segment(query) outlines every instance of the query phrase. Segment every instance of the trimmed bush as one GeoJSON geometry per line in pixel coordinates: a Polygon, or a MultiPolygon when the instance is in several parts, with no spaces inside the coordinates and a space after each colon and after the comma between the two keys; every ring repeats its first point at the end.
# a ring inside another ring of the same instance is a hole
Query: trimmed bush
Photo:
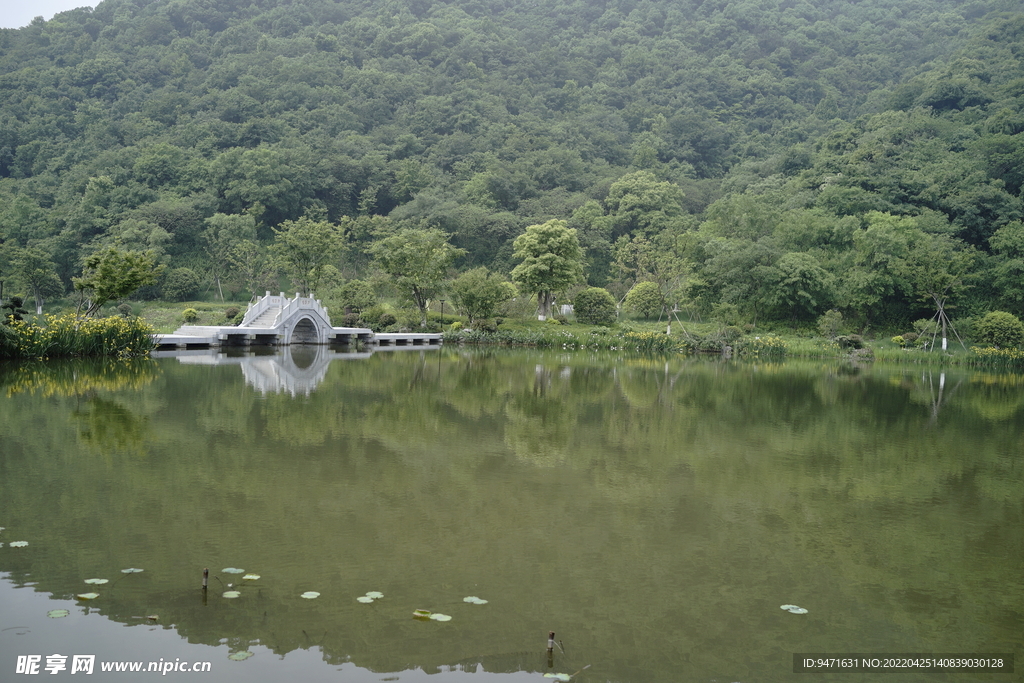
{"type": "Polygon", "coordinates": [[[629,310],[648,319],[656,314],[660,314],[664,308],[665,301],[660,288],[656,282],[645,281],[636,284],[627,294],[625,298],[625,306],[629,310]]]}
{"type": "Polygon", "coordinates": [[[1010,313],[1002,311],[994,311],[987,313],[976,325],[978,338],[983,342],[989,343],[999,348],[1017,347],[1024,339],[1024,324],[1017,317],[1010,313]]]}
{"type": "Polygon", "coordinates": [[[602,325],[608,326],[614,324],[616,319],[616,302],[610,293],[603,288],[591,287],[580,292],[575,296],[574,309],[577,321],[585,324],[602,325]]]}

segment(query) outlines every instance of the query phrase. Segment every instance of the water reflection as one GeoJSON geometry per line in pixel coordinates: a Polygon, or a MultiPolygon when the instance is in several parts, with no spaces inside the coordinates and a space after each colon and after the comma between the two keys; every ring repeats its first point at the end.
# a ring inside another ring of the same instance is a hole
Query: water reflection
{"type": "MultiPolygon", "coordinates": [[[[144,633],[173,632],[193,648],[227,648],[258,653],[242,665],[291,680],[290,662],[317,653],[300,679],[317,680],[324,670],[405,677],[415,670],[444,681],[479,671],[582,672],[577,681],[726,680],[790,681],[792,652],[935,652],[1020,650],[1024,608],[1018,561],[1024,549],[1020,422],[1024,415],[1020,376],[805,364],[745,364],[598,354],[444,348],[433,354],[277,355],[174,354],[129,372],[58,366],[54,380],[0,372],[6,392],[0,426],[0,542],[28,540],[27,548],[0,547],[0,569],[18,589],[0,593],[0,680],[22,645],[2,630],[28,619],[50,652],[100,618],[144,633]],[[74,604],[75,620],[46,620],[36,602],[24,607],[18,595],[32,590],[57,607],[74,604]],[[74,603],[90,577],[112,578],[94,602],[74,603]],[[258,573],[235,600],[221,597],[240,583],[226,566],[258,573]],[[566,644],[548,666],[544,644],[550,629],[566,644]],[[414,608],[452,614],[448,623],[415,621],[414,608]],[[202,567],[212,569],[207,601],[199,589],[202,567]],[[355,599],[373,589],[385,598],[367,606],[355,599]],[[778,607],[796,603],[810,612],[795,616],[778,607]],[[490,601],[481,607],[462,602],[470,594],[490,601]],[[145,567],[142,574],[121,575],[125,567],[145,567]]],[[[110,660],[130,657],[114,639],[97,645],[110,660]]]]}
{"type": "Polygon", "coordinates": [[[158,351],[151,354],[155,358],[175,358],[181,364],[213,366],[236,365],[241,367],[246,383],[264,395],[271,393],[285,393],[293,396],[309,396],[324,380],[331,362],[337,360],[367,360],[377,351],[399,352],[439,350],[438,346],[405,346],[383,347],[367,351],[352,351],[348,346],[336,348],[325,345],[293,345],[280,348],[252,349],[245,348],[209,349],[186,351],[158,351]]]}

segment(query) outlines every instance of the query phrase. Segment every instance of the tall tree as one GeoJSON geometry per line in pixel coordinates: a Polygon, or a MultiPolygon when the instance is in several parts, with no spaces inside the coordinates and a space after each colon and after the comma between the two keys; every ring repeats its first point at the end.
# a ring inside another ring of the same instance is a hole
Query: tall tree
{"type": "Polygon", "coordinates": [[[344,234],[341,228],[324,220],[315,220],[306,215],[296,220],[286,220],[279,227],[274,229],[276,240],[272,247],[273,253],[280,261],[295,286],[305,295],[311,295],[319,285],[326,265],[333,264],[345,248],[344,234]]]}
{"type": "Polygon", "coordinates": [[[238,244],[246,240],[256,240],[256,221],[250,214],[239,214],[231,215],[218,213],[205,220],[207,227],[202,234],[205,250],[209,258],[211,270],[221,301],[225,301],[221,280],[231,265],[231,255],[238,244]]]}
{"type": "Polygon", "coordinates": [[[11,266],[13,273],[20,283],[30,291],[35,301],[37,315],[41,314],[45,296],[63,295],[65,288],[56,271],[56,265],[50,258],[49,254],[38,246],[28,248],[14,248],[11,257],[11,266]]]}
{"type": "Polygon", "coordinates": [[[454,247],[449,242],[446,234],[436,229],[414,229],[406,228],[371,245],[370,250],[374,257],[374,265],[390,279],[391,283],[411,299],[421,313],[421,326],[426,327],[426,308],[429,301],[440,289],[455,259],[465,254],[465,250],[454,247]]]}
{"type": "Polygon", "coordinates": [[[544,223],[527,227],[526,231],[514,240],[514,257],[522,262],[512,270],[512,278],[527,294],[536,294],[538,298],[538,318],[544,320],[550,315],[551,303],[556,292],[583,280],[583,252],[578,239],[576,230],[568,228],[565,221],[551,220],[544,223]]]}
{"type": "Polygon", "coordinates": [[[493,317],[499,306],[516,297],[516,289],[514,285],[489,272],[486,267],[479,267],[462,274],[451,283],[449,291],[455,307],[466,314],[471,324],[480,319],[493,317]]]}
{"type": "Polygon", "coordinates": [[[85,313],[86,317],[94,315],[108,302],[126,298],[141,287],[155,283],[163,269],[163,265],[157,265],[155,256],[149,252],[124,251],[116,247],[112,246],[86,257],[82,275],[73,279],[74,288],[81,293],[83,304],[88,303],[85,313]]]}

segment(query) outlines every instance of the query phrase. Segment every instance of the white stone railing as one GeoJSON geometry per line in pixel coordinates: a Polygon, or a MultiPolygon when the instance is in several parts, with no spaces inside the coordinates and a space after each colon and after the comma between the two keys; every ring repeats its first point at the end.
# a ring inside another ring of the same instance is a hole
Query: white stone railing
{"type": "Polygon", "coordinates": [[[320,301],[309,297],[302,297],[297,292],[293,299],[289,299],[283,292],[276,296],[271,296],[269,290],[265,296],[257,299],[255,303],[249,304],[241,326],[246,326],[250,324],[266,311],[272,309],[279,309],[275,324],[285,321],[292,314],[300,310],[314,309],[330,325],[330,321],[327,310],[320,301]]]}

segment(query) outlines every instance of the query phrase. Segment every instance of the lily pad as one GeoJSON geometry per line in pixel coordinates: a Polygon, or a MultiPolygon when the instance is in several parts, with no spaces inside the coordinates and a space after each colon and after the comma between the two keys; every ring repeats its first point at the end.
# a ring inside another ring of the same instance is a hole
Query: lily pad
{"type": "Polygon", "coordinates": [[[428,610],[418,609],[413,611],[413,616],[419,618],[430,618],[433,613],[428,610]]]}
{"type": "Polygon", "coordinates": [[[240,597],[241,594],[240,591],[231,590],[223,592],[222,597],[231,599],[240,597]]]}
{"type": "Polygon", "coordinates": [[[228,655],[228,660],[239,661],[243,661],[253,656],[254,653],[250,651],[242,651],[240,652],[235,652],[228,655]]]}
{"type": "Polygon", "coordinates": [[[249,573],[251,574],[246,574],[241,578],[244,580],[249,580],[254,581],[259,579],[261,575],[249,573]]]}
{"type": "Polygon", "coordinates": [[[370,591],[366,593],[366,597],[368,597],[372,599],[376,599],[383,598],[384,594],[380,592],[376,591],[370,591]]]}
{"type": "Polygon", "coordinates": [[[366,604],[374,603],[374,599],[368,596],[361,596],[356,598],[358,602],[366,604]]]}
{"type": "Polygon", "coordinates": [[[144,571],[142,568],[137,568],[132,567],[125,569],[121,570],[121,572],[126,574],[135,573],[140,573],[144,571]]]}
{"type": "Polygon", "coordinates": [[[472,604],[482,605],[488,603],[488,601],[475,596],[468,596],[464,598],[464,602],[472,604]]]}
{"type": "Polygon", "coordinates": [[[236,574],[244,574],[245,570],[239,568],[229,567],[222,570],[223,573],[236,574]]]}
{"type": "Polygon", "coordinates": [[[76,598],[83,600],[91,600],[95,599],[99,597],[98,593],[91,592],[89,593],[78,594],[76,598]]]}
{"type": "Polygon", "coordinates": [[[322,595],[318,592],[314,591],[308,591],[303,593],[300,597],[307,599],[314,599],[322,595]]]}
{"type": "Polygon", "coordinates": [[[61,618],[69,616],[70,611],[66,609],[56,609],[47,612],[47,616],[50,618],[61,618]]]}
{"type": "Polygon", "coordinates": [[[101,585],[109,582],[109,579],[97,578],[92,578],[84,581],[84,583],[89,584],[101,585]]]}
{"type": "Polygon", "coordinates": [[[429,618],[432,620],[443,622],[449,621],[453,618],[451,616],[439,613],[432,613],[429,618]]]}
{"type": "Polygon", "coordinates": [[[9,542],[8,545],[10,547],[24,547],[30,544],[26,541],[15,541],[13,542],[9,542]]]}
{"type": "Polygon", "coordinates": [[[549,678],[564,682],[567,682],[571,680],[571,675],[563,673],[548,673],[544,674],[544,678],[549,678]]]}
{"type": "Polygon", "coordinates": [[[808,610],[795,605],[781,605],[781,609],[788,611],[795,614],[804,614],[808,613],[808,610]]]}

